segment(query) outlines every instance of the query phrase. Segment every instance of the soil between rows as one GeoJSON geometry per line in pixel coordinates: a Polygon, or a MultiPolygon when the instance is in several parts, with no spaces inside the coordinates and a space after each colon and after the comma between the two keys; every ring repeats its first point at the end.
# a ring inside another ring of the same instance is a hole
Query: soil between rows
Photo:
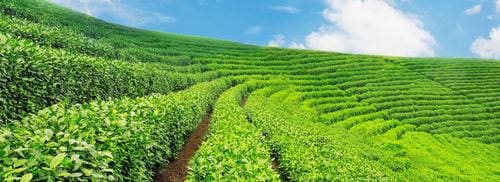
{"type": "Polygon", "coordinates": [[[240,105],[242,108],[245,107],[248,97],[249,96],[246,96],[242,97],[242,98],[240,102],[240,105]]]}
{"type": "Polygon", "coordinates": [[[193,157],[203,141],[204,137],[208,131],[210,120],[211,122],[212,111],[210,110],[204,117],[202,121],[190,136],[183,149],[178,155],[175,160],[168,164],[165,169],[156,175],[155,181],[160,182],[181,182],[185,181],[188,171],[188,165],[191,158],[193,157]]]}
{"type": "MultiPolygon", "coordinates": [[[[156,175],[154,181],[161,182],[181,182],[185,181],[188,171],[187,167],[188,167],[189,162],[199,148],[205,136],[208,131],[210,122],[211,121],[212,111],[210,110],[204,117],[202,121],[192,133],[184,146],[182,151],[177,155],[176,159],[168,164],[165,169],[156,175]]],[[[279,165],[280,167],[279,161],[275,158],[272,162],[272,166],[275,171],[280,175],[279,165]]],[[[241,100],[240,105],[241,107],[245,107],[248,97],[244,96],[241,100]]]]}

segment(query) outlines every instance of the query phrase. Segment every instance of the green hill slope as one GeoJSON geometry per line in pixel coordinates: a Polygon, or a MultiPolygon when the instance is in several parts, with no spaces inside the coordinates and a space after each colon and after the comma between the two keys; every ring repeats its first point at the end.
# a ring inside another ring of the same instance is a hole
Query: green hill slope
{"type": "Polygon", "coordinates": [[[88,181],[151,181],[164,165],[173,161],[205,114],[213,113],[207,136],[190,161],[186,180],[192,181],[425,181],[500,181],[500,62],[490,60],[387,57],[261,47],[214,39],[148,31],[111,24],[40,0],[8,0],[0,3],[0,181],[88,181]]]}

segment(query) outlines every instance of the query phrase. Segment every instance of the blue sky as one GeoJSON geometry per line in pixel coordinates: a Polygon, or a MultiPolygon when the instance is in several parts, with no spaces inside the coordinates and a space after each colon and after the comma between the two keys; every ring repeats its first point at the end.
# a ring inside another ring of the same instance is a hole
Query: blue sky
{"type": "Polygon", "coordinates": [[[69,0],[49,0],[51,1],[110,22],[147,29],[211,37],[259,45],[323,50],[358,53],[404,56],[472,57],[492,58],[500,59],[500,0],[255,0],[249,1],[235,0],[69,0]]]}

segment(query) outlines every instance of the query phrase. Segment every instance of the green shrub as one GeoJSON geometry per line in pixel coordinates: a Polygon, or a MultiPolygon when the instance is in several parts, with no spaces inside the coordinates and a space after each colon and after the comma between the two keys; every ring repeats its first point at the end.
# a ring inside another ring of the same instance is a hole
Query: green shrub
{"type": "Polygon", "coordinates": [[[59,27],[53,28],[36,23],[31,22],[14,17],[0,16],[0,31],[9,34],[32,41],[40,45],[61,49],[75,53],[79,53],[92,56],[98,56],[111,58],[115,58],[117,55],[111,46],[96,40],[88,38],[82,35],[78,35],[72,31],[59,27]]]}
{"type": "Polygon", "coordinates": [[[203,116],[221,92],[231,84],[228,79],[221,79],[210,82],[202,83],[180,92],[164,96],[156,95],[134,99],[125,98],[108,101],[97,101],[86,104],[70,106],[66,104],[59,104],[40,111],[36,115],[32,115],[19,122],[13,122],[0,130],[0,181],[18,180],[24,175],[32,175],[34,180],[50,181],[61,180],[65,181],[92,180],[146,181],[151,179],[155,168],[167,160],[171,160],[182,147],[186,139],[198,124],[203,116]]]}
{"type": "Polygon", "coordinates": [[[237,86],[223,93],[217,101],[214,108],[214,112],[207,139],[196,153],[189,165],[189,174],[186,181],[249,181],[253,180],[262,181],[279,181],[279,175],[271,168],[271,155],[268,146],[263,142],[264,138],[259,130],[247,120],[247,115],[244,109],[240,105],[240,101],[245,94],[250,90],[255,90],[256,84],[247,83],[237,86]]]}
{"type": "Polygon", "coordinates": [[[72,103],[81,103],[96,99],[118,98],[123,96],[136,97],[154,93],[164,93],[185,88],[197,82],[210,79],[215,75],[206,75],[202,74],[190,75],[174,73],[160,69],[154,64],[128,63],[88,57],[69,53],[64,51],[37,46],[30,42],[21,40],[15,40],[10,35],[0,35],[0,124],[21,118],[28,113],[32,113],[50,105],[66,100],[72,103]]]}

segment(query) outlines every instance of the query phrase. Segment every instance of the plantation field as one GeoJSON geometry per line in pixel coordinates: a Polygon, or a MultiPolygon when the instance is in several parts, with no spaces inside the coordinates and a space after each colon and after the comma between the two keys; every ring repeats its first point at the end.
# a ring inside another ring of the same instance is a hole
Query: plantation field
{"type": "Polygon", "coordinates": [[[185,170],[177,180],[196,181],[500,181],[500,61],[469,59],[413,58],[361,55],[263,47],[207,38],[141,30],[108,23],[49,3],[44,0],[9,0],[0,2],[0,181],[149,181],[161,179],[161,171],[179,159],[186,143],[205,115],[210,114],[208,132],[186,162],[185,170]]]}

